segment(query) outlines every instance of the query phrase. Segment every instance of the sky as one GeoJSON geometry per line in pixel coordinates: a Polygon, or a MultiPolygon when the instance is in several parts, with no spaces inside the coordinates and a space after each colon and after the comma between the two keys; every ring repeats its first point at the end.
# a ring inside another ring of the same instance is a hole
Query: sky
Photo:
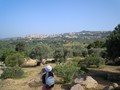
{"type": "Polygon", "coordinates": [[[0,38],[19,37],[25,36],[31,34],[54,34],[72,32],[79,32],[84,30],[89,31],[103,31],[114,30],[115,27],[119,24],[120,24],[120,0],[0,0],[0,38]]]}

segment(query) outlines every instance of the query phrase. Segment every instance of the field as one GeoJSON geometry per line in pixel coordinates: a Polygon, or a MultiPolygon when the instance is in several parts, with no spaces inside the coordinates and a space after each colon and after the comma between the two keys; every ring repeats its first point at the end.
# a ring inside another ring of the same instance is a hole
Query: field
{"type": "MultiPolygon", "coordinates": [[[[37,86],[30,87],[28,83],[32,80],[39,80],[41,76],[40,72],[43,67],[47,65],[43,65],[41,66],[35,67],[31,67],[23,68],[25,72],[25,74],[23,78],[17,79],[7,79],[1,82],[0,83],[0,90],[41,90],[42,86],[42,83],[41,83],[37,86]]],[[[93,73],[94,70],[96,72],[97,71],[102,73],[107,71],[108,73],[108,71],[111,72],[116,72],[120,73],[120,66],[105,66],[104,68],[100,69],[90,69],[90,72],[89,70],[88,75],[90,75],[95,79],[97,80],[99,84],[97,89],[95,90],[101,90],[104,86],[111,85],[112,83],[112,82],[105,80],[100,77],[96,77],[98,76],[94,75],[98,73],[93,73]]],[[[59,84],[57,83],[53,89],[54,90],[69,90],[71,86],[72,85],[59,84]]],[[[53,67],[56,65],[54,64],[49,64],[53,67]]],[[[58,77],[55,76],[55,79],[58,80],[58,77]]]]}

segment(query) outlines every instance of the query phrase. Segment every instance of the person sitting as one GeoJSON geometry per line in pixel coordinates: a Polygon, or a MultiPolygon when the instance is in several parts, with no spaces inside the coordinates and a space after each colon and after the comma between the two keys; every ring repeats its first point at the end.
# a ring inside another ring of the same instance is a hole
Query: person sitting
{"type": "Polygon", "coordinates": [[[42,79],[43,87],[42,85],[42,90],[52,90],[53,86],[54,88],[54,82],[55,84],[54,80],[54,76],[52,71],[52,67],[49,65],[47,66],[44,68],[43,68],[42,72],[44,73],[41,78],[42,79]]]}

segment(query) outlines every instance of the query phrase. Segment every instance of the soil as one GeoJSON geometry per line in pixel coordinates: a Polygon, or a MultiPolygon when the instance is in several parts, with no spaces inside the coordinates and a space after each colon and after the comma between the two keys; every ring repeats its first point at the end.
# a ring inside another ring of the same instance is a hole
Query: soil
{"type": "MultiPolygon", "coordinates": [[[[46,65],[42,65],[42,66],[33,67],[29,67],[23,68],[24,72],[25,72],[25,76],[23,78],[17,79],[7,79],[0,82],[0,90],[41,90],[42,86],[42,83],[40,86],[34,87],[30,87],[28,84],[29,81],[33,79],[40,79],[41,75],[40,73],[43,67],[47,66],[46,65]]],[[[90,75],[95,79],[97,80],[99,84],[97,89],[94,90],[100,90],[104,87],[108,85],[111,85],[112,83],[112,82],[105,80],[99,77],[96,77],[93,72],[89,71],[88,75],[90,75]]],[[[71,85],[67,84],[65,84],[57,83],[52,90],[70,90],[71,85]]],[[[111,71],[120,73],[120,66],[107,66],[104,68],[98,70],[102,71],[111,71]]],[[[51,65],[53,67],[56,65],[54,64],[48,64],[51,65]]],[[[55,76],[56,81],[58,78],[59,80],[59,78],[55,76]]],[[[94,70],[93,68],[92,70],[94,70]]],[[[93,90],[92,88],[91,90],[93,90]]]]}

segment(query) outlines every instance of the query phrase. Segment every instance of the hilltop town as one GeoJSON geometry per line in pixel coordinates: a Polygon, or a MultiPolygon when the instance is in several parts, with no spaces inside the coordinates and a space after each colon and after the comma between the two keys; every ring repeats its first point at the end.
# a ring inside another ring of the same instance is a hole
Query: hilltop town
{"type": "Polygon", "coordinates": [[[110,33],[110,31],[83,31],[79,32],[72,32],[68,33],[54,34],[33,34],[25,36],[25,38],[29,39],[36,38],[44,39],[45,38],[83,38],[87,39],[96,38],[101,38],[99,39],[104,38],[106,38],[110,33]]]}

